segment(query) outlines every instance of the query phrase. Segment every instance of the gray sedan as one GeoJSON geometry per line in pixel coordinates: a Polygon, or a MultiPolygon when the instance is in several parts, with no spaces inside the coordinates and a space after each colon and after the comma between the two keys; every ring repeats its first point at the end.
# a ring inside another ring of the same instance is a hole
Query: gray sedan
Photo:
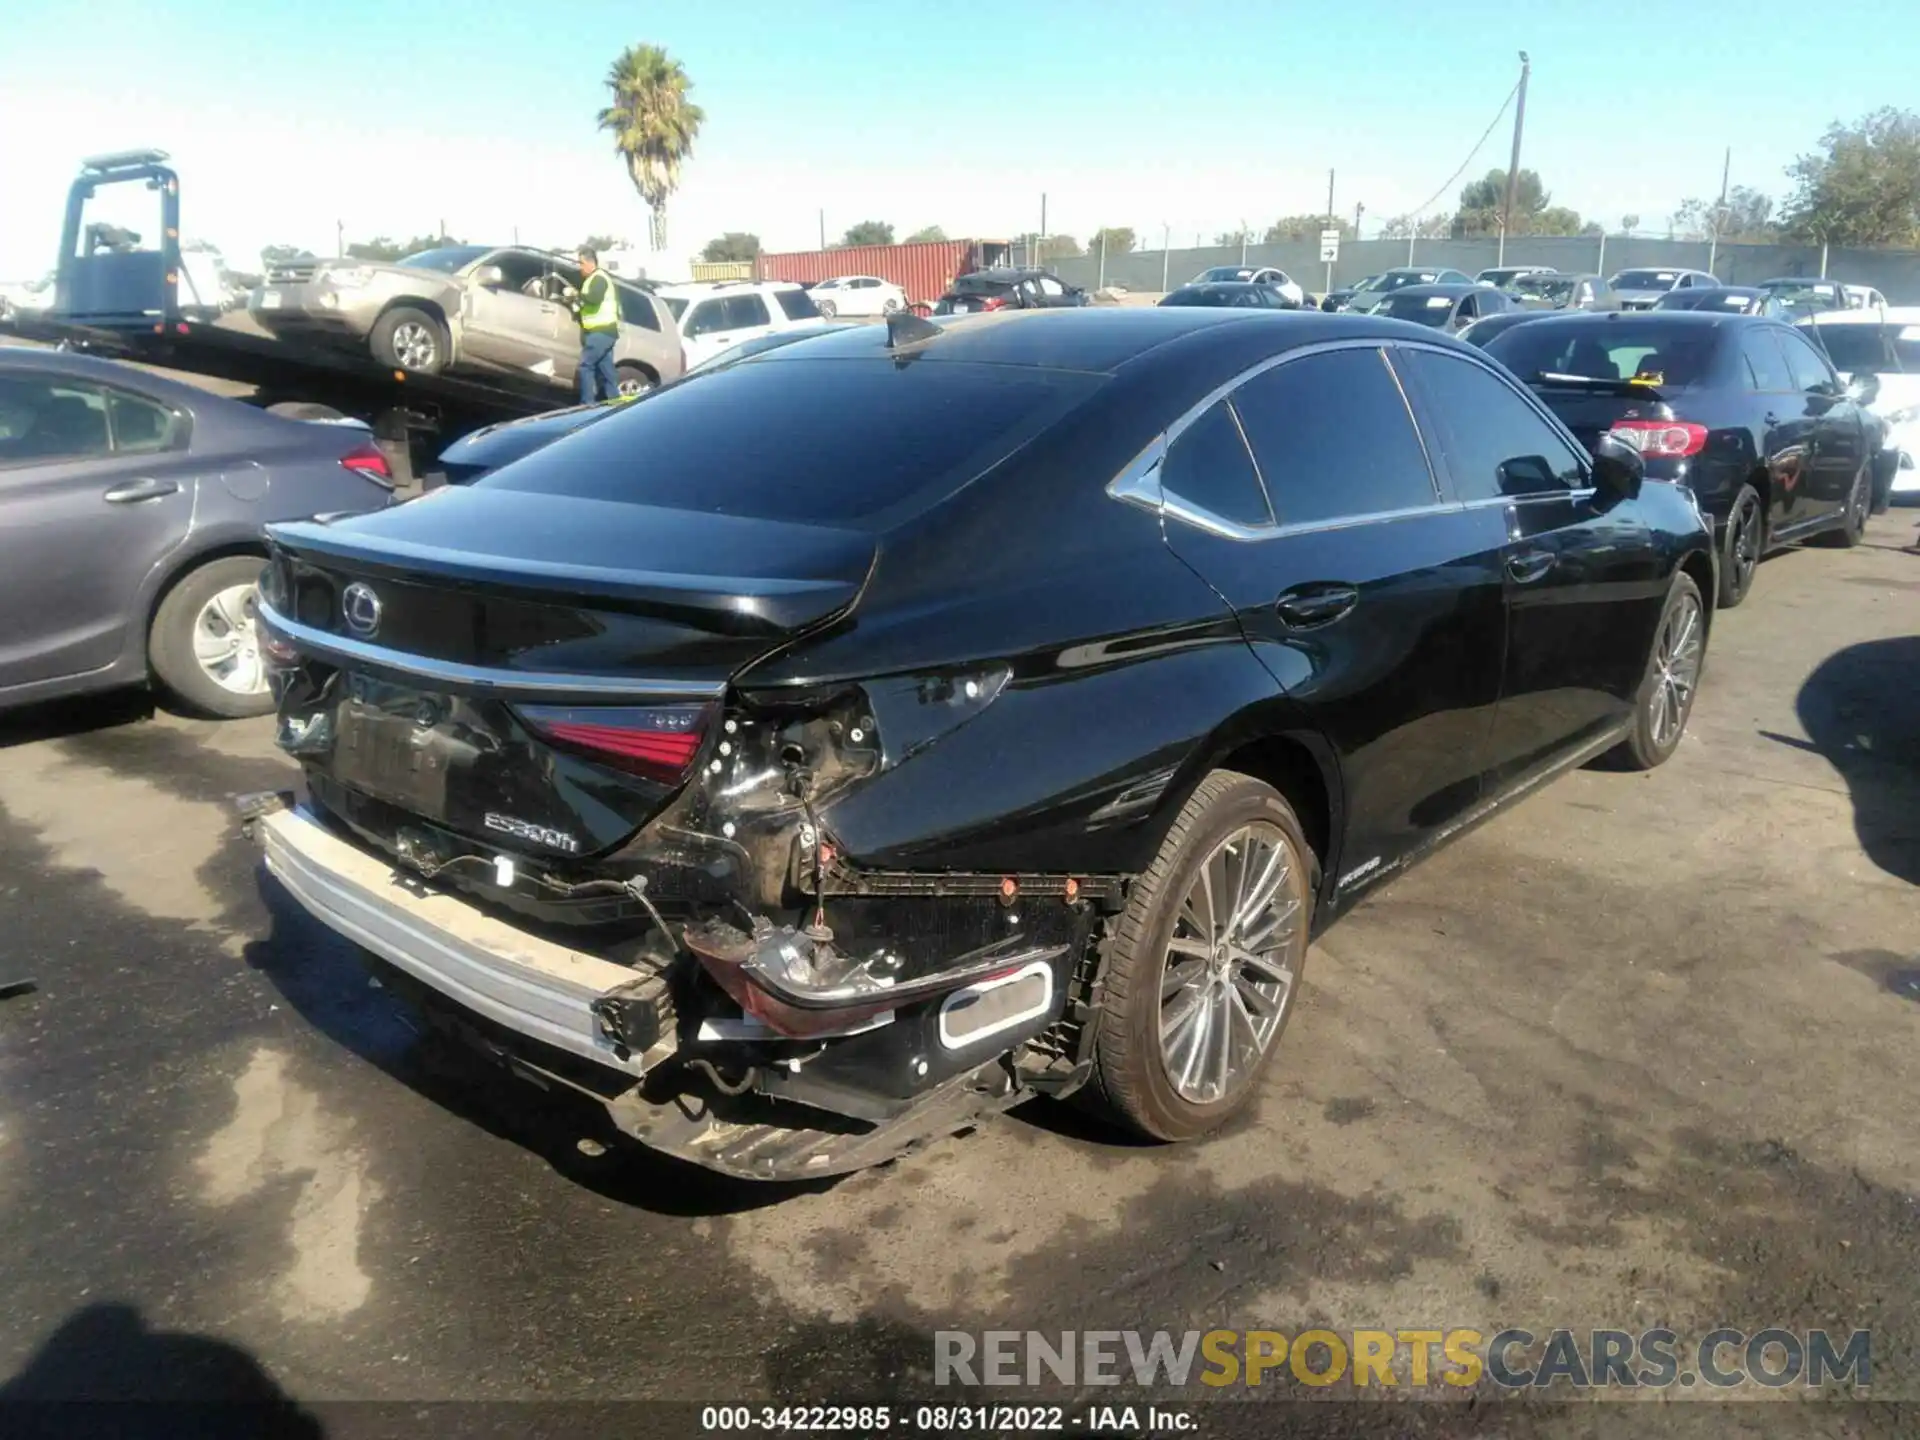
{"type": "Polygon", "coordinates": [[[154,680],[191,709],[225,718],[266,712],[273,704],[253,623],[254,586],[264,554],[262,525],[321,513],[378,509],[392,502],[391,471],[365,428],[281,417],[108,359],[20,346],[0,346],[0,707],[154,680]]]}

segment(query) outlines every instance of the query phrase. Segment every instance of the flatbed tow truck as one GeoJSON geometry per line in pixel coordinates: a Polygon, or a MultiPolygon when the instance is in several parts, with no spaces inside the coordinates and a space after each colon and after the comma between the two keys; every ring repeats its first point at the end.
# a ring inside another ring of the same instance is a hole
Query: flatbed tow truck
{"type": "Polygon", "coordinates": [[[189,317],[180,306],[180,182],[164,151],[143,149],[88,158],[69,190],[53,304],[46,312],[18,314],[0,327],[0,333],[116,359],[255,387],[252,402],[301,419],[355,419],[368,425],[403,486],[425,473],[440,449],[475,428],[568,405],[571,393],[539,377],[429,375],[389,367],[351,348],[293,342],[189,317]],[[159,199],[159,244],[145,247],[139,235],[117,226],[89,221],[88,212],[103,188],[141,184],[159,199]]]}

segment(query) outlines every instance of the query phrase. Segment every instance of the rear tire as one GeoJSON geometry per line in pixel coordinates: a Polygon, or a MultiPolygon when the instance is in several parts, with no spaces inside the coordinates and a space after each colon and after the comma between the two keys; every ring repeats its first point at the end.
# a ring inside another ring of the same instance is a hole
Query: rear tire
{"type": "Polygon", "coordinates": [[[1237,772],[1215,771],[1202,781],[1176,817],[1152,865],[1133,885],[1126,910],[1116,923],[1101,981],[1104,998],[1094,1038],[1095,1083],[1087,1095],[1121,1123],[1150,1138],[1171,1142],[1193,1138],[1219,1127],[1252,1098],[1292,1016],[1304,964],[1319,869],[1296,816],[1282,795],[1262,782],[1237,772]]]}
{"type": "Polygon", "coordinates": [[[254,590],[265,561],[249,555],[212,560],[189,572],[172,587],[155,612],[147,643],[150,669],[168,693],[194,711],[219,718],[241,718],[269,713],[276,703],[266,681],[253,620],[254,590]]]}
{"type": "Polygon", "coordinates": [[[370,333],[369,345],[375,359],[390,367],[427,375],[438,374],[446,369],[450,358],[450,340],[445,326],[428,312],[409,306],[396,306],[380,316],[370,333]]]}
{"type": "Polygon", "coordinates": [[[1854,548],[1863,541],[1872,505],[1872,461],[1862,463],[1845,502],[1841,526],[1833,534],[1833,543],[1842,548],[1854,548]]]}
{"type": "Polygon", "coordinates": [[[1766,515],[1758,493],[1751,485],[1742,484],[1729,513],[1719,572],[1717,608],[1723,611],[1738,606],[1749,594],[1765,544],[1766,515]]]}
{"type": "Polygon", "coordinates": [[[1670,759],[1684,734],[1705,659],[1707,616],[1697,584],[1684,572],[1676,575],[1651,643],[1645,674],[1636,699],[1633,731],[1606,757],[1619,769],[1650,770],[1670,759]]]}

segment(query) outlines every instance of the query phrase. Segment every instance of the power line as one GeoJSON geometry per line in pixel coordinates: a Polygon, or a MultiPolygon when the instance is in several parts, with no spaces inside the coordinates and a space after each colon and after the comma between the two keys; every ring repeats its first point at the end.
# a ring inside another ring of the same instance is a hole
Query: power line
{"type": "Polygon", "coordinates": [[[1521,86],[1517,81],[1493,119],[1467,156],[1442,186],[1420,206],[1409,213],[1416,220],[1430,206],[1450,189],[1458,178],[1471,163],[1499,123],[1521,86]]]}

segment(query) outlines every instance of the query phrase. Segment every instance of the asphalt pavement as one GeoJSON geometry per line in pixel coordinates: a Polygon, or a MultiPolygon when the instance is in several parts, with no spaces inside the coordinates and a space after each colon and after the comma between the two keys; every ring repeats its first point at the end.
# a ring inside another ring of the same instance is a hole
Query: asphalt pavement
{"type": "MultiPolygon", "coordinates": [[[[1129,1144],[1067,1107],[1036,1103],[906,1161],[835,1183],[769,1188],[730,1182],[615,1144],[594,1112],[429,1043],[344,944],[277,896],[223,806],[226,796],[290,782],[264,721],[222,725],[155,713],[139,695],[66,704],[0,721],[0,980],[36,986],[0,1003],[0,1293],[0,1397],[286,1396],[298,1401],[926,1398],[936,1329],[1591,1327],[1872,1328],[1875,1397],[1920,1399],[1920,838],[1920,565],[1911,510],[1876,518],[1862,548],[1794,550],[1766,562],[1748,605],[1717,620],[1694,724],[1674,761],[1646,777],[1589,769],[1564,778],[1373,895],[1311,954],[1303,1005],[1255,1111],[1214,1140],[1175,1150],[1129,1144]]],[[[1474,1434],[1535,1435],[1645,1434],[1644,1407],[1516,1402],[1482,1393],[1477,1404],[1318,1406],[1312,1434],[1474,1434]]],[[[1765,1429],[1828,1425],[1820,1407],[1765,1405],[1765,1429]]]]}

